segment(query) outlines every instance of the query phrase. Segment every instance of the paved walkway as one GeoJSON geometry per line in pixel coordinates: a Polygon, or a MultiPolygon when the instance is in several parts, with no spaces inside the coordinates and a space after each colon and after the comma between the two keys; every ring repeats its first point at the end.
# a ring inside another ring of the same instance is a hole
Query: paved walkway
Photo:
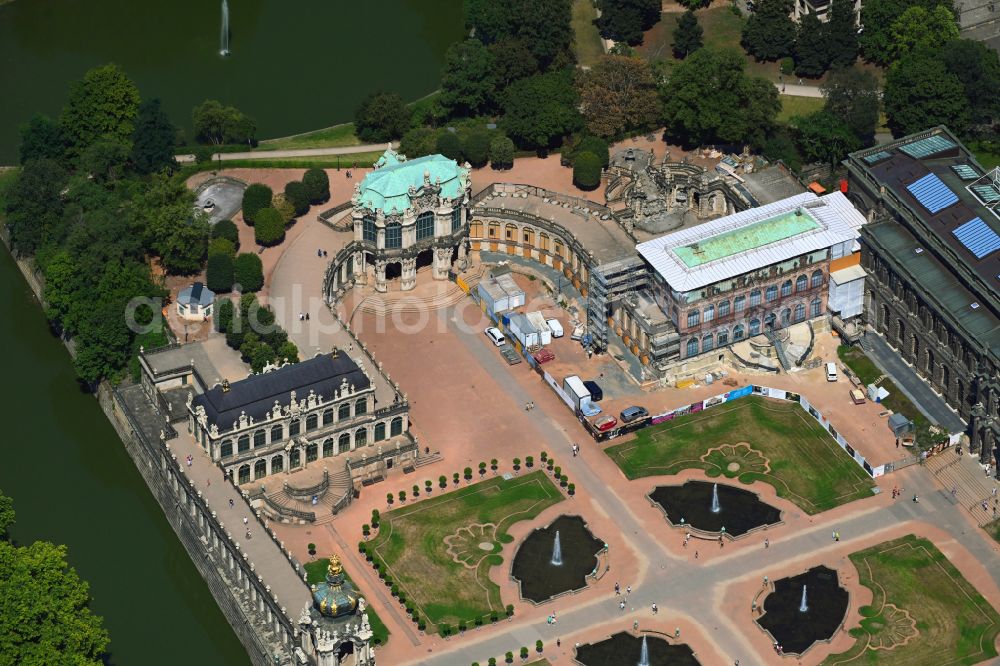
{"type": "Polygon", "coordinates": [[[787,83],[774,83],[780,94],[790,96],[818,98],[824,97],[819,86],[812,86],[787,83]]]}
{"type": "Polygon", "coordinates": [[[868,331],[863,337],[870,348],[868,355],[882,371],[886,373],[927,418],[944,428],[950,433],[963,432],[967,427],[960,417],[949,407],[941,396],[934,392],[912,367],[902,360],[898,352],[892,349],[880,335],[868,331]]]}
{"type": "MultiPolygon", "coordinates": [[[[257,159],[262,160],[282,158],[290,158],[335,155],[348,155],[386,150],[387,144],[361,144],[363,145],[325,148],[245,151],[241,152],[215,153],[211,158],[216,161],[251,160],[257,159]]],[[[189,163],[194,162],[195,158],[194,154],[181,154],[176,156],[178,163],[189,163]]]]}

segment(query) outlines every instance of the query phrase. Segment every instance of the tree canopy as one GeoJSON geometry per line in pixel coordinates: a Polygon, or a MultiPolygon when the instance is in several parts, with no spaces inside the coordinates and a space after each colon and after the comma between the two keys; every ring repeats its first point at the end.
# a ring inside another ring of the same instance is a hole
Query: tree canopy
{"type": "Polygon", "coordinates": [[[693,10],[689,9],[680,16],[673,32],[672,52],[676,58],[682,59],[703,46],[703,30],[693,10]]]}
{"type": "Polygon", "coordinates": [[[872,144],[880,113],[880,93],[877,79],[870,72],[853,67],[833,70],[821,87],[825,100],[824,110],[844,123],[865,147],[872,144]]]}
{"type": "Polygon", "coordinates": [[[400,138],[405,133],[409,126],[411,113],[397,93],[383,92],[374,92],[366,97],[356,111],[355,116],[355,132],[361,140],[371,142],[384,142],[400,138]]]}
{"type": "Polygon", "coordinates": [[[661,0],[598,0],[598,6],[601,11],[601,16],[595,22],[603,37],[619,42],[623,42],[633,45],[641,44],[643,37],[643,33],[654,26],[660,19],[662,4],[661,0]]]}
{"type": "Polygon", "coordinates": [[[631,130],[655,127],[658,123],[661,109],[656,81],[649,63],[642,59],[620,56],[607,55],[602,57],[591,69],[581,72],[576,80],[581,109],[589,132],[607,138],[619,136],[631,130]]]}
{"type": "Polygon", "coordinates": [[[883,98],[888,125],[894,136],[901,137],[942,123],[958,133],[963,133],[969,121],[969,106],[962,83],[955,75],[948,71],[944,63],[935,54],[919,53],[906,57],[890,68],[885,81],[883,98]]]}
{"type": "Polygon", "coordinates": [[[493,0],[465,0],[465,13],[467,25],[475,30],[475,37],[488,46],[510,37],[519,40],[531,53],[537,63],[538,71],[562,68],[574,61],[570,50],[573,34],[571,23],[572,0],[507,0],[500,2],[493,0]]]}
{"type": "Polygon", "coordinates": [[[835,165],[846,157],[849,153],[861,148],[861,143],[845,123],[824,109],[804,117],[793,117],[791,124],[796,133],[796,142],[806,161],[835,165]]]}
{"type": "Polygon", "coordinates": [[[936,49],[959,36],[959,30],[953,13],[947,6],[939,5],[930,10],[918,5],[905,10],[890,26],[889,56],[895,61],[919,50],[936,49]]]}
{"type": "Polygon", "coordinates": [[[21,126],[20,130],[21,140],[19,150],[20,163],[23,164],[31,160],[40,159],[50,159],[57,160],[62,157],[66,147],[61,127],[58,122],[46,116],[36,113],[27,124],[21,126]]]}
{"type": "Polygon", "coordinates": [[[741,43],[744,48],[759,61],[772,61],[791,55],[796,34],[795,25],[790,16],[793,6],[793,0],[760,0],[756,10],[747,21],[743,29],[741,43]]]}
{"type": "Polygon", "coordinates": [[[328,201],[330,198],[329,177],[323,169],[315,168],[311,168],[304,173],[302,182],[306,189],[309,199],[312,204],[319,204],[328,201]]]}
{"type": "Polygon", "coordinates": [[[894,45],[893,26],[906,10],[915,6],[919,6],[929,11],[942,4],[950,10],[952,6],[951,0],[865,0],[862,6],[860,21],[864,28],[859,37],[859,44],[861,52],[866,59],[879,65],[887,65],[892,62],[894,45]]]}
{"type": "Polygon", "coordinates": [[[577,109],[578,100],[570,72],[557,71],[520,80],[511,85],[506,94],[502,124],[508,136],[524,148],[545,150],[557,144],[559,138],[580,128],[583,121],[577,109]]]}
{"type": "Polygon", "coordinates": [[[130,148],[140,100],[139,91],[133,82],[116,65],[111,64],[90,69],[82,79],[71,86],[69,97],[60,117],[60,124],[70,157],[79,157],[87,148],[100,139],[110,139],[130,148]]]}
{"type": "Polygon", "coordinates": [[[949,72],[956,76],[963,86],[969,105],[971,120],[975,124],[988,126],[1000,117],[1000,56],[996,50],[989,48],[985,44],[967,39],[955,39],[944,45],[940,52],[940,58],[949,72]]]}
{"type": "MultiPolygon", "coordinates": [[[[794,48],[795,73],[800,76],[811,77],[818,77],[825,72],[829,64],[829,46],[826,27],[813,12],[800,17],[794,48]]],[[[841,0],[842,5],[845,0],[841,0]]]]}
{"type": "Polygon", "coordinates": [[[573,182],[579,188],[585,190],[593,190],[600,184],[602,171],[600,158],[589,152],[585,151],[577,154],[574,160],[573,171],[573,182]]]}
{"type": "Polygon", "coordinates": [[[745,60],[736,51],[702,48],[675,66],[662,92],[664,117],[669,135],[677,138],[686,145],[702,145],[721,142],[732,143],[743,142],[762,143],[764,136],[771,127],[780,108],[777,91],[772,83],[764,79],[748,77],[744,72],[745,60]]]}
{"type": "Polygon", "coordinates": [[[199,142],[217,145],[226,143],[253,144],[256,139],[256,123],[253,119],[234,107],[230,106],[224,106],[220,101],[208,99],[192,109],[192,121],[196,138],[199,142]]]}
{"type": "Polygon", "coordinates": [[[253,183],[247,187],[243,194],[242,201],[242,210],[244,219],[250,226],[255,223],[257,213],[262,209],[270,207],[273,199],[273,191],[266,185],[259,183],[253,183]]]}
{"type": "Polygon", "coordinates": [[[833,2],[826,28],[826,37],[829,64],[835,67],[846,67],[852,65],[857,58],[858,50],[858,35],[857,16],[852,1],[833,2]]]}
{"type": "Polygon", "coordinates": [[[491,140],[489,153],[491,166],[495,169],[503,169],[510,168],[513,164],[515,153],[515,147],[513,141],[508,137],[499,133],[491,140]]]}
{"type": "Polygon", "coordinates": [[[444,70],[442,76],[440,103],[451,115],[466,116],[475,116],[488,113],[496,107],[496,93],[494,77],[494,55],[478,39],[469,39],[450,46],[446,54],[444,70]]]}
{"type": "Polygon", "coordinates": [[[81,666],[100,666],[110,640],[102,619],[90,610],[89,586],[66,561],[66,547],[38,541],[26,546],[16,546],[8,540],[7,530],[14,522],[13,502],[0,491],[0,656],[0,662],[7,664],[73,664],[81,666]]]}
{"type": "Polygon", "coordinates": [[[163,169],[174,170],[177,165],[174,156],[174,148],[177,130],[163,110],[159,99],[144,100],[140,105],[132,138],[131,162],[138,173],[148,175],[163,169]]]}

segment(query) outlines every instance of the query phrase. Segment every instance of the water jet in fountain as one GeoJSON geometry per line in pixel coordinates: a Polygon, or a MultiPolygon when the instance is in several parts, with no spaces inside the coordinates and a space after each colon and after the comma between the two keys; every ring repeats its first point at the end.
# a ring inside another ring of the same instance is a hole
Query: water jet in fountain
{"type": "Polygon", "coordinates": [[[640,659],[637,666],[650,666],[649,655],[648,649],[647,640],[646,636],[643,636],[641,647],[640,659]]]}
{"type": "Polygon", "coordinates": [[[561,550],[560,535],[558,529],[555,534],[552,557],[550,562],[554,566],[561,566],[563,563],[561,550]]]}
{"type": "Polygon", "coordinates": [[[220,54],[227,57],[230,53],[229,44],[229,13],[227,0],[222,0],[222,18],[220,38],[220,54]]]}
{"type": "Polygon", "coordinates": [[[720,512],[721,508],[718,497],[718,488],[717,484],[713,484],[711,511],[711,512],[716,514],[720,512]]]}
{"type": "Polygon", "coordinates": [[[802,589],[802,594],[799,609],[800,613],[804,613],[808,611],[807,598],[807,586],[803,584],[802,589]]]}

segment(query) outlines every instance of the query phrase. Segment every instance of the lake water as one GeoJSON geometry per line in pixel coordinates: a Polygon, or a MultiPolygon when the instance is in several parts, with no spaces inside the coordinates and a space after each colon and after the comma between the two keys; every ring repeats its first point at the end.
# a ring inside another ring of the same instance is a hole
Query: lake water
{"type": "Polygon", "coordinates": [[[271,138],[312,130],[351,120],[358,103],[370,92],[381,89],[397,91],[409,102],[438,88],[445,50],[463,35],[462,0],[229,0],[231,56],[220,57],[221,0],[15,0],[0,6],[0,150],[0,165],[17,163],[18,127],[36,112],[56,115],[62,107],[70,84],[90,68],[108,62],[118,63],[137,84],[143,97],[160,97],[175,124],[190,130],[191,107],[210,97],[237,107],[257,119],[259,138],[271,138]]]}
{"type": "Polygon", "coordinates": [[[0,440],[0,489],[14,499],[17,521],[11,536],[23,545],[40,539],[68,545],[68,561],[90,585],[93,611],[103,616],[111,637],[111,665],[247,664],[248,657],[122,445],[95,398],[79,390],[66,348],[50,334],[44,316],[5,248],[0,246],[0,347],[5,350],[3,363],[5,388],[2,393],[5,434],[0,440]]]}

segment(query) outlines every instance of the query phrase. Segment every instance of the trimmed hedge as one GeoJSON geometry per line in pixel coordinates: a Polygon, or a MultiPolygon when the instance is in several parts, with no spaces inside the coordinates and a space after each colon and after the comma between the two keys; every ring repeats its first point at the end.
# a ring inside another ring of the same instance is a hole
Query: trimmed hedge
{"type": "Polygon", "coordinates": [[[224,238],[233,243],[234,248],[238,249],[239,245],[239,233],[236,225],[232,220],[224,219],[214,224],[211,229],[211,239],[224,238]]]}
{"type": "Polygon", "coordinates": [[[252,226],[256,223],[259,212],[271,206],[273,195],[271,188],[262,184],[256,183],[251,185],[244,191],[242,203],[243,216],[246,223],[252,226]]]}
{"type": "Polygon", "coordinates": [[[284,194],[286,200],[291,203],[294,209],[296,217],[302,216],[308,212],[310,205],[310,197],[306,187],[301,181],[293,181],[285,185],[284,194]]]}
{"type": "Polygon", "coordinates": [[[257,220],[255,226],[255,237],[258,244],[264,246],[270,246],[278,244],[284,240],[285,232],[285,223],[280,213],[276,210],[272,208],[265,208],[257,213],[257,220]]]}
{"type": "Polygon", "coordinates": [[[573,179],[574,185],[583,190],[595,190],[600,183],[602,170],[600,158],[592,152],[586,152],[578,153],[574,161],[573,172],[573,179]]]}
{"type": "Polygon", "coordinates": [[[232,290],[234,278],[234,263],[231,254],[222,253],[213,255],[208,258],[206,282],[209,289],[217,293],[226,293],[232,290]]]}
{"type": "Polygon", "coordinates": [[[302,182],[311,203],[316,204],[324,203],[330,199],[330,195],[329,178],[324,170],[314,168],[306,171],[303,177],[302,182]]]}
{"type": "Polygon", "coordinates": [[[252,253],[241,253],[236,258],[234,264],[234,282],[240,286],[242,292],[254,292],[258,291],[263,287],[264,279],[262,268],[262,262],[258,254],[252,253]]]}

